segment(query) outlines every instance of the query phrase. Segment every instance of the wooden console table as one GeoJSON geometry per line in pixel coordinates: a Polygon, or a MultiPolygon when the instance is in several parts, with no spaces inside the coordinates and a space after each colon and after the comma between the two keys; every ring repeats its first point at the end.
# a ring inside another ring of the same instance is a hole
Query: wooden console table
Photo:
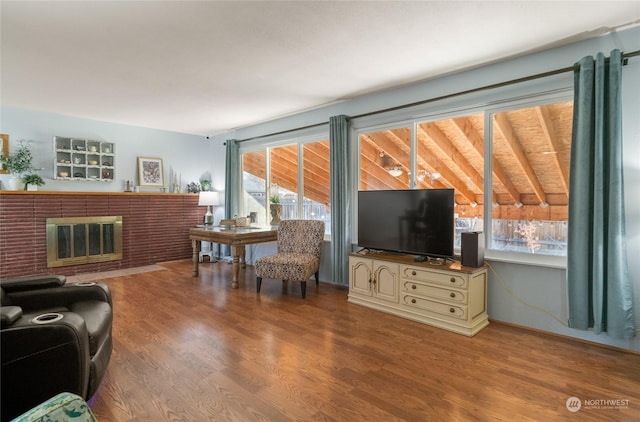
{"type": "Polygon", "coordinates": [[[475,268],[462,266],[459,261],[441,263],[419,262],[414,261],[415,255],[384,253],[361,252],[350,254],[349,302],[472,337],[489,324],[487,310],[487,266],[475,268]]]}
{"type": "Polygon", "coordinates": [[[230,245],[233,258],[233,273],[232,288],[238,288],[238,278],[240,265],[239,260],[240,256],[244,254],[245,245],[259,243],[277,241],[277,229],[267,228],[242,227],[228,228],[213,226],[199,226],[190,229],[190,239],[192,240],[193,254],[193,277],[198,276],[199,272],[199,255],[202,241],[224,244],[230,245]]]}

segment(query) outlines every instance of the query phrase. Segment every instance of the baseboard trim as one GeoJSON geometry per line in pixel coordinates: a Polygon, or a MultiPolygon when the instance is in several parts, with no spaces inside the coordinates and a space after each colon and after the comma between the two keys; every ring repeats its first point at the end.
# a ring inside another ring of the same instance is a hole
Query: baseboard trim
{"type": "Polygon", "coordinates": [[[489,318],[490,324],[503,325],[508,326],[549,336],[560,338],[565,340],[589,345],[624,353],[640,356],[640,351],[637,351],[620,347],[609,345],[588,340],[577,338],[562,334],[552,332],[508,322],[489,318]]]}

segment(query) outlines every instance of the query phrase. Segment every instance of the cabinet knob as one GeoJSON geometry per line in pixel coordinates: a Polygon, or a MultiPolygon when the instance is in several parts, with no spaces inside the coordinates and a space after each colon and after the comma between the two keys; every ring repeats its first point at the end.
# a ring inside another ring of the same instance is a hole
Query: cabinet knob
{"type": "Polygon", "coordinates": [[[412,298],[411,303],[415,304],[416,303],[416,299],[413,299],[412,298]]]}
{"type": "Polygon", "coordinates": [[[450,313],[455,313],[455,308],[450,308],[450,313]]]}
{"type": "Polygon", "coordinates": [[[418,287],[416,285],[412,285],[412,289],[416,289],[418,287]]]}
{"type": "Polygon", "coordinates": [[[450,295],[451,298],[455,298],[456,296],[457,295],[453,292],[451,292],[450,295]]]}
{"type": "Polygon", "coordinates": [[[412,271],[412,275],[415,276],[417,275],[416,271],[412,271]]]}
{"type": "Polygon", "coordinates": [[[455,283],[455,281],[456,281],[454,277],[451,277],[450,280],[451,283],[455,283]]]}

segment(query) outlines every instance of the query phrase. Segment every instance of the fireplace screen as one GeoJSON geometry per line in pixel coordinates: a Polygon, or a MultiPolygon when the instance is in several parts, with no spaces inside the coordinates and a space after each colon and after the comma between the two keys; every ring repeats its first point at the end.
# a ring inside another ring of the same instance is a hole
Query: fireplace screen
{"type": "Polygon", "coordinates": [[[117,216],[101,217],[81,217],[59,218],[49,218],[46,223],[47,243],[47,267],[56,267],[81,264],[85,263],[102,262],[122,259],[122,216],[117,216]]]}

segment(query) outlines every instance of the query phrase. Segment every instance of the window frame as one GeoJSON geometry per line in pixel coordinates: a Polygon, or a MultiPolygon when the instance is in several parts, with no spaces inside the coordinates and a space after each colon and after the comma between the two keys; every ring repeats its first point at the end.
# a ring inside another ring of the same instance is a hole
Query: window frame
{"type": "MultiPolygon", "coordinates": [[[[492,116],[497,113],[566,101],[573,100],[573,87],[562,90],[558,90],[551,93],[543,93],[525,98],[508,99],[492,105],[485,108],[484,138],[485,157],[493,157],[493,131],[492,116]],[[485,142],[488,138],[492,142],[485,142]]],[[[486,200],[484,205],[485,243],[485,258],[494,261],[533,265],[554,268],[566,268],[567,262],[567,256],[559,256],[509,251],[502,251],[488,248],[492,240],[492,223],[491,202],[486,200]]],[[[487,188],[492,186],[492,165],[486,166],[486,159],[484,168],[485,187],[485,193],[487,188]]]]}

